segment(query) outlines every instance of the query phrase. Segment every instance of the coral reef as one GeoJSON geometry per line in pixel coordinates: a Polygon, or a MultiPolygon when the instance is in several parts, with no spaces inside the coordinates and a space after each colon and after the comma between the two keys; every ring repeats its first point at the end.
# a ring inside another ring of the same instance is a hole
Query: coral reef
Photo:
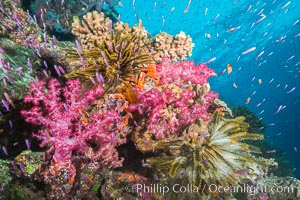
{"type": "Polygon", "coordinates": [[[150,139],[153,135],[157,140],[162,139],[170,135],[180,135],[182,130],[200,118],[204,120],[209,120],[210,116],[207,112],[209,106],[218,95],[217,93],[209,90],[209,86],[206,91],[198,88],[206,87],[208,78],[214,75],[214,72],[205,65],[194,66],[194,62],[190,61],[179,62],[172,64],[170,59],[166,59],[162,61],[162,63],[156,66],[156,73],[159,80],[159,86],[146,91],[144,91],[137,87],[133,88],[137,95],[138,103],[132,104],[129,107],[129,111],[133,112],[136,111],[142,116],[146,116],[147,123],[143,124],[147,127],[140,129],[147,132],[141,133],[144,135],[149,134],[150,139]]]}
{"type": "Polygon", "coordinates": [[[115,167],[121,166],[123,160],[119,160],[115,147],[125,142],[128,131],[128,127],[124,127],[122,124],[123,119],[121,115],[113,109],[106,107],[100,109],[92,113],[88,113],[88,106],[92,104],[96,104],[96,99],[100,97],[104,91],[100,84],[93,89],[87,91],[81,95],[81,86],[79,80],[69,81],[66,83],[66,87],[62,88],[56,79],[52,79],[46,88],[45,82],[40,81],[34,82],[30,84],[30,91],[31,95],[25,96],[24,101],[35,105],[29,110],[24,110],[21,112],[27,122],[45,127],[34,135],[41,141],[41,146],[50,146],[49,153],[53,153],[53,163],[62,163],[69,164],[72,153],[84,154],[93,160],[97,160],[101,159],[104,163],[110,164],[115,167]]]}
{"type": "Polygon", "coordinates": [[[24,94],[28,91],[29,86],[28,86],[30,82],[34,81],[34,78],[37,73],[37,70],[39,65],[38,61],[35,57],[35,52],[31,49],[26,48],[18,45],[9,39],[1,38],[0,41],[1,48],[0,59],[1,60],[0,67],[0,91],[1,95],[7,93],[8,95],[2,98],[2,104],[4,100],[8,105],[12,103],[13,100],[18,99],[22,99],[24,94]]]}
{"type": "Polygon", "coordinates": [[[77,38],[81,44],[83,49],[94,49],[93,41],[110,41],[111,36],[111,32],[115,31],[119,34],[132,34],[138,36],[139,40],[134,43],[138,46],[135,48],[143,48],[143,50],[154,57],[156,62],[161,62],[164,57],[170,58],[173,60],[186,60],[188,56],[191,56],[192,49],[194,45],[192,42],[192,39],[183,32],[181,32],[175,36],[172,36],[164,32],[157,35],[152,38],[142,26],[142,22],[132,27],[125,23],[119,22],[113,24],[112,20],[105,17],[103,13],[98,13],[94,11],[83,16],[83,20],[75,19],[72,25],[72,33],[77,36],[77,38]]]}
{"type": "Polygon", "coordinates": [[[30,15],[22,10],[16,2],[12,3],[9,1],[1,1],[0,8],[0,36],[9,38],[18,44],[24,46],[32,48],[37,48],[39,45],[40,28],[37,25],[33,20],[30,15]]]}
{"type": "Polygon", "coordinates": [[[30,9],[36,17],[37,21],[41,28],[45,26],[47,30],[53,33],[58,34],[65,35],[66,38],[68,33],[70,35],[72,22],[74,17],[77,17],[83,15],[92,10],[95,9],[99,12],[104,10],[103,9],[104,4],[108,4],[109,7],[112,14],[116,16],[118,15],[116,10],[112,7],[118,3],[113,0],[67,0],[59,2],[55,0],[42,1],[36,0],[31,4],[30,9]]]}
{"type": "Polygon", "coordinates": [[[264,126],[262,121],[248,109],[244,107],[238,107],[231,110],[224,101],[218,98],[218,93],[210,90],[209,79],[217,74],[203,63],[199,64],[185,60],[191,55],[193,46],[192,39],[183,32],[173,36],[163,32],[153,37],[144,28],[141,21],[132,27],[118,19],[109,19],[105,13],[98,13],[106,3],[112,15],[116,14],[113,8],[115,1],[95,0],[70,0],[60,1],[34,1],[35,14],[32,18],[19,7],[21,2],[0,1],[0,35],[11,39],[0,38],[0,90],[1,96],[0,129],[1,157],[0,164],[0,177],[2,181],[0,188],[0,199],[248,199],[299,199],[299,181],[290,177],[276,177],[271,174],[282,175],[276,171],[283,167],[281,160],[283,152],[263,142],[264,136],[259,133],[264,126]],[[274,185],[294,188],[293,192],[276,193],[261,191],[251,193],[226,193],[209,191],[205,186],[213,184],[221,188],[238,187],[247,184],[252,187],[264,185],[269,189],[274,185]],[[179,194],[173,191],[165,195],[161,192],[139,191],[140,185],[170,187],[175,184],[188,186],[197,193],[182,192],[179,194]],[[48,32],[69,33],[73,16],[72,33],[78,38],[73,42],[58,42],[55,36],[49,37],[48,32]],[[45,29],[41,39],[37,23],[45,29]],[[272,155],[267,153],[270,148],[274,150],[272,155]]]}

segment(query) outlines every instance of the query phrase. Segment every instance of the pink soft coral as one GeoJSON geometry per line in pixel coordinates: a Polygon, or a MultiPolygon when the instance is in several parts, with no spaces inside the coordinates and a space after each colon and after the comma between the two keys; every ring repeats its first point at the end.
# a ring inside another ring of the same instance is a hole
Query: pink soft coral
{"type": "Polygon", "coordinates": [[[28,103],[32,103],[33,107],[29,110],[24,110],[21,112],[27,122],[41,126],[42,128],[35,136],[42,141],[41,146],[50,146],[50,151],[54,153],[52,162],[56,162],[68,163],[71,159],[72,153],[83,155],[85,154],[91,158],[100,160],[104,163],[117,167],[122,165],[122,161],[119,157],[115,147],[126,142],[126,134],[128,134],[122,124],[123,118],[119,113],[113,109],[97,110],[90,114],[87,112],[91,105],[95,104],[97,99],[103,94],[104,90],[100,85],[83,93],[81,87],[80,80],[68,80],[64,89],[56,79],[52,79],[46,88],[46,83],[41,81],[34,82],[30,84],[30,91],[31,95],[25,96],[24,101],[28,103]],[[95,144],[92,149],[91,144],[95,144]],[[93,149],[92,153],[87,154],[93,149]]]}
{"type": "Polygon", "coordinates": [[[164,59],[162,63],[156,66],[157,74],[161,85],[150,90],[144,91],[138,88],[134,88],[138,98],[138,103],[129,106],[129,111],[138,111],[139,114],[147,116],[147,130],[154,133],[156,139],[163,139],[169,135],[180,134],[184,128],[195,122],[197,119],[208,120],[210,119],[210,115],[207,111],[214,99],[218,97],[218,94],[212,91],[208,91],[203,95],[203,100],[199,101],[199,97],[194,90],[195,86],[203,87],[203,85],[208,83],[207,79],[215,74],[213,70],[209,69],[206,65],[202,64],[194,67],[194,62],[188,61],[172,63],[170,59],[164,59]]]}
{"type": "Polygon", "coordinates": [[[214,71],[206,66],[206,65],[202,63],[198,65],[195,66],[194,61],[190,61],[178,62],[173,63],[170,59],[166,58],[165,57],[161,63],[162,64],[156,65],[156,71],[158,76],[159,76],[161,84],[174,83],[181,86],[184,83],[186,83],[190,81],[192,84],[198,84],[202,85],[208,83],[208,78],[213,76],[216,75],[214,71]]]}

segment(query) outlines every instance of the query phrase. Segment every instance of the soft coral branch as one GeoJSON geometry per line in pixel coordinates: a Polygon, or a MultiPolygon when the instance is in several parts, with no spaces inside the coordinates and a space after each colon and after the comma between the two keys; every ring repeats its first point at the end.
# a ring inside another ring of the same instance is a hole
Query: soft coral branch
{"type": "Polygon", "coordinates": [[[92,159],[96,159],[116,167],[122,165],[122,161],[119,157],[115,147],[126,142],[127,129],[122,126],[123,118],[120,113],[112,108],[104,108],[89,113],[90,106],[96,104],[96,100],[100,98],[104,91],[100,85],[83,93],[81,87],[79,80],[71,80],[67,82],[65,87],[62,87],[56,79],[52,79],[47,86],[43,81],[38,81],[30,84],[30,91],[31,95],[25,96],[24,101],[35,105],[29,110],[24,110],[21,112],[27,122],[42,126],[42,130],[35,134],[38,139],[42,141],[41,146],[51,146],[50,151],[54,151],[53,161],[58,162],[69,162],[73,153],[84,155],[88,150],[93,149],[93,153],[88,156],[92,159]],[[94,144],[93,148],[90,144],[94,144]]]}

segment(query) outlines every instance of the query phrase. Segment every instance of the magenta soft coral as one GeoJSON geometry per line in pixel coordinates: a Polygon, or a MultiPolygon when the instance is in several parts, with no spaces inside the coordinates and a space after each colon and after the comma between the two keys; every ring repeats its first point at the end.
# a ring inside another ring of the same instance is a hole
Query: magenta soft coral
{"type": "Polygon", "coordinates": [[[27,122],[41,126],[42,128],[35,136],[42,141],[41,146],[50,146],[49,151],[54,152],[52,161],[56,163],[59,162],[65,163],[71,160],[72,153],[83,155],[91,149],[90,144],[96,145],[92,153],[89,157],[117,167],[122,165],[122,161],[119,157],[115,147],[126,142],[126,134],[128,134],[125,129],[123,130],[122,124],[123,118],[119,113],[113,109],[103,111],[98,110],[90,114],[87,112],[91,105],[95,105],[97,99],[103,94],[104,90],[100,85],[83,93],[79,80],[69,80],[63,88],[56,79],[51,79],[47,87],[45,82],[41,81],[34,82],[30,84],[30,94],[24,98],[25,102],[34,104],[30,110],[23,110],[21,113],[27,122]]]}
{"type": "Polygon", "coordinates": [[[190,61],[178,62],[173,63],[172,60],[168,59],[169,58],[164,58],[160,65],[156,65],[156,71],[158,76],[159,76],[161,84],[174,83],[180,86],[181,85],[185,82],[185,83],[189,81],[193,84],[198,84],[202,85],[208,83],[208,78],[214,76],[215,72],[204,64],[202,63],[198,65],[195,66],[195,65],[194,61],[190,61]]]}
{"type": "Polygon", "coordinates": [[[189,87],[185,87],[185,84],[199,85],[202,86],[208,83],[208,78],[215,75],[214,71],[203,64],[194,67],[194,61],[188,61],[172,63],[170,59],[163,59],[163,63],[156,65],[157,73],[161,85],[148,91],[144,91],[138,88],[134,88],[138,98],[138,103],[129,106],[130,111],[137,111],[142,115],[147,116],[147,130],[154,132],[154,134],[156,139],[162,139],[171,134],[180,134],[181,129],[193,123],[198,119],[206,120],[210,120],[210,115],[207,111],[209,106],[218,95],[218,94],[212,91],[208,91],[204,96],[204,102],[198,104],[196,93],[189,87]]]}

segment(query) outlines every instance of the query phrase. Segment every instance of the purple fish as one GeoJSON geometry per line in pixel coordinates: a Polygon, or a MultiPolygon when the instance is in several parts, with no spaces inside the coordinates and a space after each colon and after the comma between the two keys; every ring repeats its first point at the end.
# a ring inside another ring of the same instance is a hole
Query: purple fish
{"type": "Polygon", "coordinates": [[[6,74],[4,74],[4,77],[12,84],[16,83],[15,82],[12,77],[6,74]]]}
{"type": "Polygon", "coordinates": [[[48,68],[48,66],[46,61],[44,59],[43,63],[46,68],[47,70],[48,68]]]}
{"type": "Polygon", "coordinates": [[[224,74],[227,70],[225,67],[217,76],[218,77],[224,74]]]}
{"type": "Polygon", "coordinates": [[[4,107],[5,107],[7,111],[9,111],[9,107],[7,103],[4,99],[2,99],[2,103],[4,107]]]}
{"type": "Polygon", "coordinates": [[[5,146],[2,146],[2,150],[5,155],[8,156],[8,154],[7,150],[5,146]]]}
{"type": "Polygon", "coordinates": [[[17,66],[14,70],[15,72],[23,70],[22,69],[22,67],[20,65],[18,68],[17,66]]]}
{"type": "Polygon", "coordinates": [[[109,64],[107,59],[103,51],[101,51],[101,54],[104,60],[106,67],[109,67],[109,64]]]}
{"type": "Polygon", "coordinates": [[[54,34],[53,36],[53,40],[54,44],[58,44],[56,43],[58,42],[56,37],[55,36],[54,34]]]}
{"type": "Polygon", "coordinates": [[[84,68],[85,64],[85,63],[83,58],[81,57],[80,56],[81,63],[84,68]]]}
{"type": "Polygon", "coordinates": [[[248,49],[241,53],[244,55],[249,53],[257,49],[255,48],[257,47],[252,47],[248,49]]]}
{"type": "Polygon", "coordinates": [[[6,88],[7,86],[7,82],[5,78],[3,80],[2,78],[3,84],[6,88]]]}
{"type": "Polygon", "coordinates": [[[45,43],[47,42],[47,36],[45,31],[43,34],[43,38],[45,43]]]}
{"type": "Polygon", "coordinates": [[[118,16],[118,24],[120,24],[121,18],[120,13],[118,16]]]}
{"type": "Polygon", "coordinates": [[[76,41],[75,39],[75,41],[77,48],[77,52],[80,56],[82,52],[82,49],[80,44],[77,39],[76,41]]]}
{"type": "Polygon", "coordinates": [[[292,92],[297,88],[295,87],[292,88],[292,89],[285,93],[287,93],[288,94],[292,92]]]}
{"type": "Polygon", "coordinates": [[[202,64],[207,64],[216,60],[216,57],[212,57],[214,58],[211,58],[207,61],[202,64]]]}
{"type": "Polygon", "coordinates": [[[60,75],[61,77],[61,74],[59,69],[56,64],[55,66],[54,64],[54,67],[59,77],[60,75]]]}
{"type": "Polygon", "coordinates": [[[66,104],[66,103],[63,104],[65,111],[69,112],[67,111],[69,110],[67,105],[66,104]]]}
{"type": "Polygon", "coordinates": [[[25,167],[22,161],[21,163],[20,161],[19,166],[23,174],[25,173],[25,167]]]}
{"type": "Polygon", "coordinates": [[[65,74],[65,70],[63,69],[64,68],[59,65],[58,67],[61,73],[64,74],[65,74]]]}
{"type": "Polygon", "coordinates": [[[14,170],[15,173],[17,170],[16,164],[15,161],[11,161],[11,165],[14,170]]]}
{"type": "Polygon", "coordinates": [[[210,134],[208,132],[207,134],[201,135],[200,134],[199,138],[205,138],[210,136],[210,134]]]}
{"type": "Polygon", "coordinates": [[[104,83],[104,79],[102,75],[97,72],[96,73],[96,77],[100,84],[101,82],[101,84],[104,83]]]}
{"type": "Polygon", "coordinates": [[[27,58],[27,65],[30,67],[32,67],[32,62],[31,64],[30,58],[27,58]]]}
{"type": "Polygon", "coordinates": [[[30,150],[30,142],[27,138],[25,141],[25,142],[27,149],[30,150]]]}
{"type": "Polygon", "coordinates": [[[284,106],[280,105],[277,110],[274,114],[274,115],[277,114],[287,106],[284,106]]]}
{"type": "Polygon", "coordinates": [[[13,122],[10,120],[8,121],[9,123],[10,128],[13,128],[13,122]]]}
{"type": "Polygon", "coordinates": [[[94,85],[96,85],[96,83],[93,77],[91,76],[89,77],[91,81],[93,84],[94,85]]]}

